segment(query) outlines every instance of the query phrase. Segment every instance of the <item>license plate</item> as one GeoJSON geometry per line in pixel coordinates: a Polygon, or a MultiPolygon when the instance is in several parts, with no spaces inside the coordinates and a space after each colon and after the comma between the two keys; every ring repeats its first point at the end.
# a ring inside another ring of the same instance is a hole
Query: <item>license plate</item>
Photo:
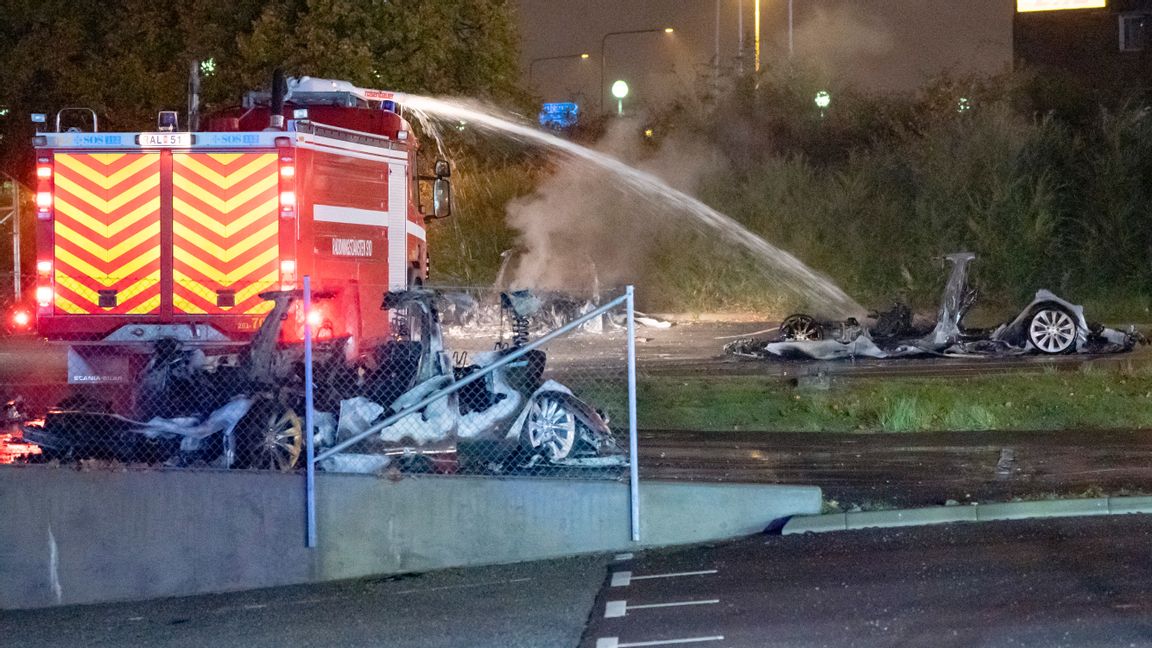
{"type": "Polygon", "coordinates": [[[190,147],[193,143],[193,137],[191,133],[183,132],[160,132],[156,133],[141,133],[138,137],[138,144],[142,147],[190,147]]]}

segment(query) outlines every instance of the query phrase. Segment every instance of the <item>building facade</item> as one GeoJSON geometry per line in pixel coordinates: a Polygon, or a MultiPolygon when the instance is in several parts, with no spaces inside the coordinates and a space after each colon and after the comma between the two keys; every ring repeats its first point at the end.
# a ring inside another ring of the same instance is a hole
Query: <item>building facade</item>
{"type": "Polygon", "coordinates": [[[1048,74],[1062,75],[1103,98],[1147,95],[1152,88],[1152,0],[1019,0],[1014,21],[1013,48],[1017,66],[1026,66],[1048,74]]]}

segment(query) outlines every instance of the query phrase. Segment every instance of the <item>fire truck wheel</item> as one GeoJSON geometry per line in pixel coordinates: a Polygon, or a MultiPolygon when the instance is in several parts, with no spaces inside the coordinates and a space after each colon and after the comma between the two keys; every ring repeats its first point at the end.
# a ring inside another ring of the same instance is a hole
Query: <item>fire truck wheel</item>
{"type": "Polygon", "coordinates": [[[245,431],[245,448],[247,452],[247,466],[251,468],[287,472],[293,470],[299,462],[302,452],[304,438],[302,421],[293,409],[270,405],[253,412],[254,417],[248,422],[249,427],[245,431]]]}

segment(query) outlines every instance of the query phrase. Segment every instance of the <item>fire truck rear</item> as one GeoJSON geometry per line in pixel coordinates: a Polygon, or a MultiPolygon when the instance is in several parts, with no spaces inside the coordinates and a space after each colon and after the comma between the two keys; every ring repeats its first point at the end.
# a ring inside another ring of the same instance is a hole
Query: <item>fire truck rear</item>
{"type": "Polygon", "coordinates": [[[84,128],[68,127],[64,110],[56,116],[54,131],[36,134],[37,324],[41,336],[69,344],[69,383],[120,383],[132,380],[132,352],[150,353],[156,341],[170,338],[188,346],[222,349],[247,344],[273,306],[261,293],[297,289],[307,274],[316,295],[326,295],[306,314],[298,306],[281,329],[282,341],[300,340],[305,316],[319,335],[347,339],[350,354],[379,343],[389,335],[388,312],[380,310],[384,292],[422,282],[427,272],[426,219],[449,216],[448,164],[438,160],[432,175],[420,176],[416,144],[397,95],[340,82],[303,77],[272,93],[249,93],[242,105],[207,116],[205,130],[180,131],[175,112],[161,112],[155,132],[99,132],[96,115],[85,110],[84,128]],[[420,206],[420,181],[433,182],[428,214],[420,206]]]}

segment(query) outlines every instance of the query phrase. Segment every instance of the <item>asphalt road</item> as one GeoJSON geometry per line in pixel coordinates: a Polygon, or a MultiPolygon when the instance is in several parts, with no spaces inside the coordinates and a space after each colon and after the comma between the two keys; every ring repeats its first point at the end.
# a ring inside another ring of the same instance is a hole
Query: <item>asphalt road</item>
{"type": "Polygon", "coordinates": [[[591,556],[570,559],[341,582],[333,584],[276,588],[248,592],[131,603],[70,607],[29,611],[0,611],[0,644],[6,648],[69,648],[84,647],[147,648],[158,646],[177,648],[331,648],[335,647],[424,648],[571,648],[578,643],[609,557],[591,556]]]}
{"type": "Polygon", "coordinates": [[[1124,516],[948,525],[787,536],[756,536],[728,543],[637,553],[633,558],[599,556],[230,594],[141,602],[0,613],[0,644],[11,648],[70,646],[275,647],[291,646],[497,648],[597,648],[670,645],[741,648],[1030,646],[1056,648],[1152,646],[1152,516],[1124,516]]]}
{"type": "Polygon", "coordinates": [[[921,646],[937,648],[1030,646],[1056,648],[1152,646],[1152,563],[1147,559],[1152,542],[1152,517],[1134,516],[952,525],[778,537],[755,537],[727,544],[644,554],[612,564],[580,645],[584,648],[673,645],[725,648],[892,647],[921,646]],[[611,575],[628,571],[630,578],[611,575]]]}

